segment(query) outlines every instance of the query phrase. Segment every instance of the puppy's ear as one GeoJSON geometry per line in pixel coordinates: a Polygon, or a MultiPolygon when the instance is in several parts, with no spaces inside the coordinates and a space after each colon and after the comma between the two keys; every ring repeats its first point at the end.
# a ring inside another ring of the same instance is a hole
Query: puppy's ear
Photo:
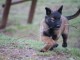
{"type": "Polygon", "coordinates": [[[61,6],[58,10],[59,13],[62,14],[63,5],[61,5],[61,6]]]}
{"type": "Polygon", "coordinates": [[[51,13],[51,9],[47,7],[45,7],[46,13],[46,15],[50,15],[51,13]]]}

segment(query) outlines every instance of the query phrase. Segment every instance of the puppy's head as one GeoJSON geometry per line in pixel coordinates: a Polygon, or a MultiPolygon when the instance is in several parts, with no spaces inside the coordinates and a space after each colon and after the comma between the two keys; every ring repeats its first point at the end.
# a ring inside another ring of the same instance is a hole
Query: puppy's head
{"type": "Polygon", "coordinates": [[[61,20],[60,19],[62,14],[63,4],[58,10],[54,11],[53,11],[49,8],[47,7],[45,8],[46,12],[45,21],[50,28],[56,29],[60,28],[61,24],[61,20]]]}

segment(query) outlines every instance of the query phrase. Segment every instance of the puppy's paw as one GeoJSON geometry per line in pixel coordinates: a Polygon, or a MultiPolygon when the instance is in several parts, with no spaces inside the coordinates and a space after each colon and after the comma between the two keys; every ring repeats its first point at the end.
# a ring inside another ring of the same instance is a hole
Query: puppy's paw
{"type": "Polygon", "coordinates": [[[58,44],[56,44],[52,46],[49,50],[51,51],[55,48],[58,47],[58,44]]]}
{"type": "Polygon", "coordinates": [[[41,48],[40,52],[46,52],[46,50],[42,49],[41,48]]]}
{"type": "Polygon", "coordinates": [[[67,43],[63,43],[62,46],[62,47],[66,48],[67,47],[67,43]]]}

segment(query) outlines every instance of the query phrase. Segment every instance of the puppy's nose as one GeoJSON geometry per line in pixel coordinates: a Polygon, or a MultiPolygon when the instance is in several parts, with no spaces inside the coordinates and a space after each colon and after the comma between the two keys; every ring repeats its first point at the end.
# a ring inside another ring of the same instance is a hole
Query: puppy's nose
{"type": "Polygon", "coordinates": [[[56,25],[59,27],[61,25],[56,25]]]}

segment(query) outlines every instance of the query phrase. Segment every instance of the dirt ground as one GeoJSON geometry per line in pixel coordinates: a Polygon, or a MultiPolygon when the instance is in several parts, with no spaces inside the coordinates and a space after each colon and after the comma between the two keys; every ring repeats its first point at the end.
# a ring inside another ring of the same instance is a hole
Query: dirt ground
{"type": "Polygon", "coordinates": [[[36,53],[40,51],[37,51],[34,49],[27,46],[25,48],[21,49],[19,48],[20,49],[16,48],[17,46],[17,44],[15,43],[11,43],[13,44],[9,44],[8,46],[0,46],[0,57],[1,55],[0,60],[65,60],[69,59],[72,60],[76,60],[68,54],[62,53],[57,53],[54,55],[47,56],[43,55],[39,55],[36,53]]]}

